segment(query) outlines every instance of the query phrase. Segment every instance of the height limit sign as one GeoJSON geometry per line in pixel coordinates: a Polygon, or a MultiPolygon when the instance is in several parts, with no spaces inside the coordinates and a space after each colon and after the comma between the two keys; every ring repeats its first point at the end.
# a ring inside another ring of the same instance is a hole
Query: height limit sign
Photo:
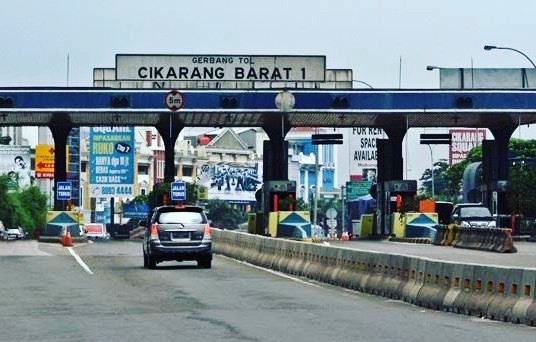
{"type": "Polygon", "coordinates": [[[172,90],[166,94],[164,101],[167,108],[172,111],[176,111],[183,107],[184,101],[184,99],[181,93],[175,90],[172,90]]]}

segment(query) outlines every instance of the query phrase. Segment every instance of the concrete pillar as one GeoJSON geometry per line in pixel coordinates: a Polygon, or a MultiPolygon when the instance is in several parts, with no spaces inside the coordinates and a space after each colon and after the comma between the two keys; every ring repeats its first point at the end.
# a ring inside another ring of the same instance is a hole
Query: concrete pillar
{"type": "Polygon", "coordinates": [[[403,140],[406,134],[406,130],[404,126],[404,128],[383,128],[389,138],[392,154],[391,164],[392,176],[389,180],[403,180],[404,169],[403,150],[403,140]]]}
{"type": "Polygon", "coordinates": [[[174,166],[175,158],[174,147],[179,134],[182,130],[185,127],[179,119],[173,117],[173,113],[169,113],[169,115],[161,115],[159,123],[155,126],[161,136],[164,143],[165,149],[165,156],[164,179],[165,182],[170,182],[174,181],[175,177],[175,164],[174,166]]]}
{"type": "Polygon", "coordinates": [[[57,196],[55,195],[57,187],[57,182],[67,181],[67,166],[66,153],[67,139],[72,127],[73,126],[68,125],[66,126],[53,125],[49,126],[54,140],[55,149],[54,158],[54,211],[60,211],[65,209],[65,201],[57,200],[57,196]]]}
{"type": "Polygon", "coordinates": [[[290,128],[289,124],[282,127],[280,123],[276,124],[263,126],[263,128],[269,137],[270,140],[264,142],[263,164],[263,182],[271,180],[288,180],[288,142],[284,139],[290,128]]]}
{"type": "Polygon", "coordinates": [[[509,165],[508,156],[508,149],[509,141],[516,127],[505,126],[498,128],[489,128],[495,139],[493,142],[483,142],[482,156],[483,160],[483,172],[485,184],[485,190],[483,194],[483,202],[490,208],[496,207],[498,215],[508,215],[509,213],[506,192],[497,188],[498,181],[506,181],[508,178],[509,165]],[[494,204],[493,192],[497,191],[497,202],[494,204]]]}

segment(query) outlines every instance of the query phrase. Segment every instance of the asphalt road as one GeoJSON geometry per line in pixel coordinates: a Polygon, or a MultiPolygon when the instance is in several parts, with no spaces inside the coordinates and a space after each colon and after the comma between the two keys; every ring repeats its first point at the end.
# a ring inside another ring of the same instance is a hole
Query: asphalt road
{"type": "Polygon", "coordinates": [[[362,240],[352,240],[350,241],[329,241],[330,245],[341,248],[368,250],[394,254],[402,254],[420,256],[445,261],[491,265],[525,268],[536,268],[536,242],[513,242],[518,251],[517,253],[497,253],[485,251],[456,248],[448,246],[437,246],[429,244],[420,244],[399,242],[362,240]]]}
{"type": "Polygon", "coordinates": [[[56,244],[44,244],[33,241],[4,242],[0,241],[0,341],[184,341],[449,341],[535,341],[536,328],[423,309],[406,303],[345,290],[338,288],[291,278],[263,270],[219,256],[215,257],[212,269],[200,269],[193,263],[162,263],[156,271],[142,268],[141,244],[137,241],[110,241],[75,246],[73,250],[87,266],[86,270],[78,263],[68,249],[56,244]]]}

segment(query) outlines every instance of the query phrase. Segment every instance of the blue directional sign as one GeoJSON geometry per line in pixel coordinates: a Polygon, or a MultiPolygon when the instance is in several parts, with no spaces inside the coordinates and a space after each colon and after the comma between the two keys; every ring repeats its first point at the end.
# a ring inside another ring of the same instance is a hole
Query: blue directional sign
{"type": "Polygon", "coordinates": [[[68,181],[64,181],[66,182],[57,182],[56,187],[56,194],[57,200],[71,200],[72,188],[72,182],[68,181]]]}
{"type": "Polygon", "coordinates": [[[174,201],[182,201],[186,200],[186,187],[185,182],[172,182],[171,185],[171,199],[174,201]]]}

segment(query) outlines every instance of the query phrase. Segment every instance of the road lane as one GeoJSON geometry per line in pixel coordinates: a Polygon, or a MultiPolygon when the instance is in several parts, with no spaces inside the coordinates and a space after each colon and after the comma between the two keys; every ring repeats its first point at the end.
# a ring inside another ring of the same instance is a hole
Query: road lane
{"type": "Polygon", "coordinates": [[[75,246],[75,251],[93,271],[93,275],[86,273],[62,246],[42,246],[52,255],[48,257],[36,256],[0,256],[0,281],[4,288],[12,289],[9,296],[0,296],[0,341],[136,341],[144,339],[168,341],[403,341],[501,340],[534,341],[535,328],[472,318],[466,316],[430,311],[401,302],[354,292],[320,284],[308,286],[223,257],[215,256],[212,269],[200,269],[193,263],[163,263],[155,270],[143,269],[140,241],[109,241],[75,246]]]}
{"type": "Polygon", "coordinates": [[[401,254],[425,257],[445,261],[491,265],[526,268],[536,268],[536,243],[532,242],[514,242],[519,253],[497,253],[485,251],[456,248],[448,246],[437,246],[429,244],[421,244],[387,241],[383,240],[379,241],[362,240],[342,241],[329,241],[329,245],[339,248],[357,249],[371,251],[393,254],[401,254]]]}

